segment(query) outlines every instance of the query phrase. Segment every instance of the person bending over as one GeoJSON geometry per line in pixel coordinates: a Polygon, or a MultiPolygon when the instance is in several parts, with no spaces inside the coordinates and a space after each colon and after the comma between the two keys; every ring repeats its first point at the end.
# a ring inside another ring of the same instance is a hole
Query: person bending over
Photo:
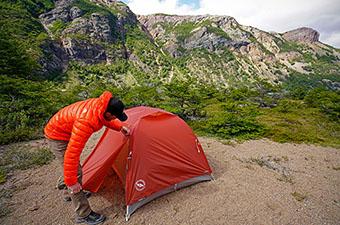
{"type": "Polygon", "coordinates": [[[127,121],[127,116],[124,112],[125,107],[122,101],[113,97],[110,92],[106,91],[98,98],[92,98],[87,100],[76,102],[61,109],[50,119],[44,129],[44,133],[50,147],[53,152],[62,165],[63,169],[63,179],[59,180],[58,188],[63,189],[64,195],[64,200],[72,199],[76,214],[76,222],[94,225],[104,222],[105,216],[99,214],[91,210],[90,206],[85,193],[82,189],[82,171],[80,163],[80,156],[87,141],[93,133],[99,130],[104,126],[121,132],[125,135],[129,135],[129,128],[123,125],[121,121],[127,121]]]}

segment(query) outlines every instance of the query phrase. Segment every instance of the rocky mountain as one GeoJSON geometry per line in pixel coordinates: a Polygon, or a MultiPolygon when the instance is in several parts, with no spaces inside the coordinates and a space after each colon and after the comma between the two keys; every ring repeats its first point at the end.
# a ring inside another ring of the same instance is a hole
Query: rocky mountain
{"type": "Polygon", "coordinates": [[[3,132],[0,136],[0,144],[36,138],[41,135],[42,128],[50,116],[64,106],[83,99],[99,96],[104,90],[108,90],[124,101],[128,107],[139,105],[145,105],[161,108],[176,114],[189,121],[195,129],[225,138],[274,137],[278,135],[280,141],[294,140],[309,143],[326,143],[329,137],[339,147],[339,129],[340,51],[319,41],[319,33],[311,28],[301,28],[283,33],[268,32],[240,24],[233,17],[204,15],[198,16],[183,16],[159,14],[144,16],[136,15],[122,2],[111,0],[2,0],[0,4],[0,106],[0,128],[3,132]]]}
{"type": "Polygon", "coordinates": [[[136,25],[137,21],[136,16],[123,4],[113,1],[93,1],[94,3],[84,1],[64,0],[56,1],[54,9],[39,16],[40,20],[52,39],[60,41],[60,46],[68,57],[68,60],[77,60],[89,64],[93,64],[103,62],[110,63],[116,58],[122,58],[126,59],[126,50],[124,47],[111,49],[112,45],[117,44],[121,38],[123,38],[126,32],[124,26],[129,25],[136,25]]]}
{"type": "Polygon", "coordinates": [[[208,83],[226,87],[235,82],[251,82],[262,78],[276,84],[294,73],[306,74],[329,73],[339,74],[340,55],[339,50],[320,42],[318,32],[310,28],[301,28],[283,33],[284,34],[263,31],[253,27],[239,24],[234,18],[227,16],[183,16],[159,14],[143,16],[136,16],[124,3],[113,0],[57,0],[52,7],[37,15],[37,20],[42,24],[45,31],[48,35],[39,46],[42,52],[39,57],[38,61],[41,66],[37,71],[41,74],[58,73],[81,74],[82,82],[97,79],[106,79],[118,85],[132,85],[147,81],[154,81],[169,82],[175,79],[184,79],[191,77],[202,83],[208,83]],[[94,65],[98,65],[103,72],[93,75],[94,65]],[[124,70],[116,68],[124,64],[124,70]]]}
{"type": "Polygon", "coordinates": [[[248,26],[244,26],[238,23],[234,18],[226,16],[183,16],[161,15],[151,15],[147,16],[139,16],[138,19],[144,25],[161,48],[167,51],[173,57],[178,58],[188,55],[192,56],[188,59],[187,65],[191,73],[203,78],[207,78],[217,82],[221,81],[226,83],[232,76],[237,80],[242,80],[242,78],[257,77],[264,78],[275,82],[295,72],[302,73],[307,73],[318,72],[313,68],[313,63],[323,57],[327,57],[331,58],[330,63],[338,64],[340,58],[337,50],[320,42],[318,32],[310,28],[301,28],[281,34],[277,33],[270,33],[248,26]],[[207,52],[202,54],[197,54],[197,50],[207,52]]]}

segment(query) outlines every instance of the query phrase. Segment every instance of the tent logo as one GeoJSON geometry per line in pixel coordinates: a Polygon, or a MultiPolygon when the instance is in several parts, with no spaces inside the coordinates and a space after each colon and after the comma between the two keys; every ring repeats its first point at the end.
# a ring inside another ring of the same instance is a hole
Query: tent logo
{"type": "Polygon", "coordinates": [[[137,191],[141,191],[145,189],[146,185],[144,180],[140,179],[141,180],[137,180],[135,183],[135,188],[137,191]]]}

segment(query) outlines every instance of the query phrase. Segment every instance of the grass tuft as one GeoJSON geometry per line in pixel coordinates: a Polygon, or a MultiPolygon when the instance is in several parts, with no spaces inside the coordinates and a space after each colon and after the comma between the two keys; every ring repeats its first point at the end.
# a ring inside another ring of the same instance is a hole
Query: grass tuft
{"type": "Polygon", "coordinates": [[[306,199],[307,196],[304,194],[302,194],[298,192],[294,192],[290,194],[298,201],[301,202],[305,199],[306,199]]]}
{"type": "Polygon", "coordinates": [[[7,150],[2,156],[0,160],[0,183],[5,183],[8,172],[15,170],[25,170],[37,166],[41,166],[49,163],[54,157],[54,156],[49,149],[43,148],[33,149],[29,149],[25,147],[12,147],[7,149],[7,150]]]}

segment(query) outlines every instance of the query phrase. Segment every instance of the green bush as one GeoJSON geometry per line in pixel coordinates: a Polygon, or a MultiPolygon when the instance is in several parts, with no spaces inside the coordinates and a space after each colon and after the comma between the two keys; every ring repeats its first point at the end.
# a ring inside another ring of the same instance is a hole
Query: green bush
{"type": "Polygon", "coordinates": [[[165,109],[177,114],[184,119],[197,119],[203,117],[205,114],[204,108],[204,103],[208,98],[209,91],[203,87],[199,88],[194,85],[197,81],[193,80],[181,81],[174,81],[170,83],[165,85],[165,94],[167,98],[166,103],[162,105],[165,109]]]}
{"type": "Polygon", "coordinates": [[[72,90],[66,91],[63,92],[60,87],[53,83],[48,81],[32,81],[19,78],[13,78],[5,76],[0,76],[0,100],[1,104],[0,113],[0,127],[1,131],[0,140],[0,144],[4,144],[8,143],[36,138],[42,136],[42,128],[50,116],[62,107],[74,101],[78,100],[76,93],[72,93],[72,90]]]}
{"type": "Polygon", "coordinates": [[[220,114],[212,118],[208,119],[204,128],[205,131],[216,136],[227,139],[233,138],[240,139],[245,140],[243,139],[248,139],[260,137],[264,131],[264,127],[260,124],[253,119],[255,118],[241,118],[234,114],[228,113],[220,114]]]}
{"type": "Polygon", "coordinates": [[[318,108],[327,115],[331,117],[333,119],[340,122],[340,91],[335,92],[335,91],[326,90],[325,88],[316,88],[307,93],[304,99],[307,104],[312,107],[318,108]]]}
{"type": "Polygon", "coordinates": [[[164,97],[161,93],[162,89],[161,91],[158,87],[152,86],[154,87],[140,86],[135,86],[137,87],[133,87],[129,88],[121,93],[122,98],[127,106],[145,106],[156,107],[160,107],[160,104],[164,101],[164,97]]]}
{"type": "Polygon", "coordinates": [[[206,121],[202,122],[202,130],[210,134],[215,135],[219,137],[228,139],[233,138],[242,140],[260,137],[265,132],[265,127],[258,122],[257,122],[256,118],[259,114],[257,107],[251,103],[247,102],[235,101],[237,102],[233,102],[225,103],[220,106],[222,110],[220,111],[215,111],[214,113],[210,113],[209,117],[206,121]]]}

